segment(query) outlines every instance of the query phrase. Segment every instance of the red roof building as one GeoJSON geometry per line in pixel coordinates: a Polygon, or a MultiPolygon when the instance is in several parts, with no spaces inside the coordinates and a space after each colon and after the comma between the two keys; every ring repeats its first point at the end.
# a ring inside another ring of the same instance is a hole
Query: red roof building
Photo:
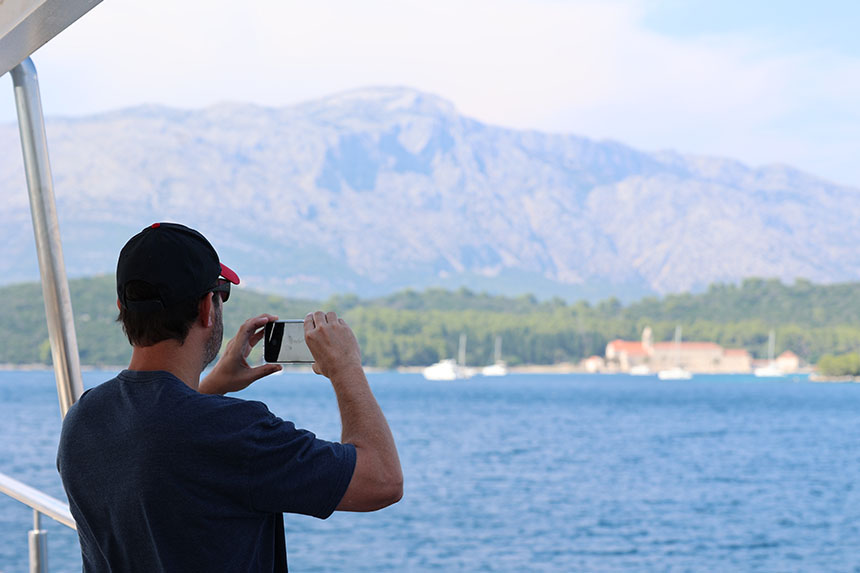
{"type": "Polygon", "coordinates": [[[694,372],[705,373],[749,373],[752,369],[752,360],[750,355],[745,349],[725,349],[716,343],[695,341],[683,342],[652,342],[651,328],[645,327],[641,342],[616,339],[606,345],[606,368],[624,372],[643,373],[653,373],[678,367],[694,372]]]}

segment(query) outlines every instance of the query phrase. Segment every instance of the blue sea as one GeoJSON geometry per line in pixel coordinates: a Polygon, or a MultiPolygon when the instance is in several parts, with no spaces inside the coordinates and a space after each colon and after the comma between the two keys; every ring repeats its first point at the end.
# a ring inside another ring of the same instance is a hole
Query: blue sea
{"type": "MultiPolygon", "coordinates": [[[[405,474],[405,496],[399,504],[372,514],[337,513],[326,521],[287,515],[286,521],[290,571],[404,572],[443,571],[660,571],[860,571],[860,384],[812,384],[802,377],[768,381],[742,376],[696,376],[692,381],[660,382],[656,378],[601,375],[524,375],[430,383],[419,375],[384,373],[370,375],[371,384],[395,434],[405,474]]],[[[0,471],[64,499],[54,460],[61,420],[52,372],[0,372],[0,471]]],[[[266,401],[272,411],[328,439],[339,439],[339,418],[332,390],[325,379],[310,374],[285,373],[259,382],[238,396],[266,401]]],[[[27,571],[27,532],[32,526],[32,510],[0,494],[0,572],[27,571]]],[[[75,533],[47,519],[51,572],[81,570],[75,533]]],[[[85,386],[90,387],[113,375],[109,372],[85,372],[85,386]]]]}

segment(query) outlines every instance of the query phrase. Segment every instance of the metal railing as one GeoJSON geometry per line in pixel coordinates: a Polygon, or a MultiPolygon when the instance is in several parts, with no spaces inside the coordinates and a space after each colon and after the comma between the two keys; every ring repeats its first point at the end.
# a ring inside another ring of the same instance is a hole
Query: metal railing
{"type": "Polygon", "coordinates": [[[61,501],[4,474],[0,473],[0,492],[9,496],[32,508],[34,512],[34,528],[28,532],[30,573],[47,573],[48,569],[47,556],[47,531],[41,528],[41,516],[44,515],[76,531],[76,524],[69,510],[69,506],[61,501]]]}
{"type": "Polygon", "coordinates": [[[66,276],[47,145],[37,74],[33,62],[28,58],[11,70],[18,117],[18,121],[31,208],[51,350],[62,416],[83,392],[82,378],[68,282],[66,276]]]}
{"type": "MultiPolygon", "coordinates": [[[[48,329],[61,412],[62,417],[83,392],[83,386],[68,283],[66,276],[59,230],[37,74],[33,62],[28,57],[11,70],[36,243],[48,329]]],[[[29,557],[31,573],[47,573],[47,532],[41,528],[41,515],[45,515],[75,530],[75,523],[66,504],[10,477],[0,474],[0,492],[34,508],[34,528],[29,533],[29,557]]]]}
{"type": "MultiPolygon", "coordinates": [[[[38,82],[35,66],[29,58],[30,54],[55,36],[102,0],[23,0],[9,4],[0,11],[0,77],[9,71],[12,77],[27,181],[51,348],[61,413],[64,417],[69,408],[81,395],[83,388],[69,289],[64,266],[38,82]]],[[[73,529],[77,528],[66,504],[5,475],[0,474],[0,491],[34,509],[34,529],[29,532],[31,573],[47,572],[46,533],[41,527],[41,516],[45,515],[73,529]]]]}

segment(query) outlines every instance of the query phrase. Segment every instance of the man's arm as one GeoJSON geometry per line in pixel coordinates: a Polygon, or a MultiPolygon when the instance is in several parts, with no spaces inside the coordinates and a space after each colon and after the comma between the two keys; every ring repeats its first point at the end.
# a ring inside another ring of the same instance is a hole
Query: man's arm
{"type": "Polygon", "coordinates": [[[346,493],[336,509],[344,511],[373,511],[395,503],[401,499],[403,491],[403,476],[394,440],[386,420],[370,388],[361,365],[360,351],[356,338],[348,325],[333,312],[325,313],[318,311],[305,317],[305,339],[315,359],[314,371],[329,378],[336,394],[342,422],[342,442],[353,444],[356,449],[356,466],[346,493]]]}

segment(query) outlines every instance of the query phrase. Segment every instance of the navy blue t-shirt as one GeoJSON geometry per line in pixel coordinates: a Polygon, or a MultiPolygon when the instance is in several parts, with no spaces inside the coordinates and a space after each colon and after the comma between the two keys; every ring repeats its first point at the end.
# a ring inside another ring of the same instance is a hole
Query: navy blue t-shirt
{"type": "Polygon", "coordinates": [[[79,533],[85,571],[285,571],[287,566],[282,513],[289,512],[327,518],[340,502],[352,477],[357,453],[352,445],[323,441],[272,414],[263,403],[198,393],[167,372],[124,371],[115,378],[86,392],[69,411],[63,423],[57,462],[79,533]]]}

